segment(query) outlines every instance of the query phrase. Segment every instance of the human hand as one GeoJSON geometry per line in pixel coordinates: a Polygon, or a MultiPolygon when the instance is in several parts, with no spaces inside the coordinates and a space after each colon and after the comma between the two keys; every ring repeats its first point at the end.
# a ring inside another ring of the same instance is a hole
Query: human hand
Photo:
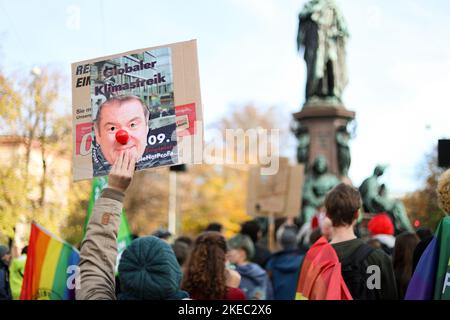
{"type": "Polygon", "coordinates": [[[121,192],[125,192],[131,182],[135,169],[136,158],[132,154],[129,150],[125,150],[121,152],[113,165],[109,174],[108,187],[116,190],[121,192]]]}

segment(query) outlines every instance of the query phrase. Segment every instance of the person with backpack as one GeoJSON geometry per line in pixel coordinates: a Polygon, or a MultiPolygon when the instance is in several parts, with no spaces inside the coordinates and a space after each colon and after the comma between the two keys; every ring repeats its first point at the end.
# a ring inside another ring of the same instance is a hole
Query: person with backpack
{"type": "Polygon", "coordinates": [[[357,221],[362,203],[360,194],[357,189],[347,184],[341,183],[331,190],[327,195],[325,200],[325,204],[327,215],[332,222],[333,228],[332,237],[330,243],[336,252],[341,264],[341,273],[345,283],[351,295],[354,300],[394,300],[398,298],[396,283],[393,267],[390,257],[380,249],[374,249],[368,245],[362,240],[356,237],[354,231],[354,227],[357,221]]]}

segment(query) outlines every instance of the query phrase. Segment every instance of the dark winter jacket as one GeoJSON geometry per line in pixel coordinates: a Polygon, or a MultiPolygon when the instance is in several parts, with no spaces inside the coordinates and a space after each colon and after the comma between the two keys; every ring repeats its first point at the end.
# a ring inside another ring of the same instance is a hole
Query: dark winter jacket
{"type": "Polygon", "coordinates": [[[269,260],[266,266],[266,269],[271,276],[275,300],[294,300],[297,286],[300,267],[304,257],[300,250],[295,249],[293,250],[285,250],[275,253],[269,260]]]}
{"type": "Polygon", "coordinates": [[[0,300],[12,300],[12,298],[9,280],[9,271],[8,267],[4,262],[0,260],[0,300]]]}
{"type": "Polygon", "coordinates": [[[258,244],[255,244],[255,253],[251,260],[253,262],[257,264],[262,268],[265,268],[267,262],[271,255],[270,251],[266,248],[258,244]]]}

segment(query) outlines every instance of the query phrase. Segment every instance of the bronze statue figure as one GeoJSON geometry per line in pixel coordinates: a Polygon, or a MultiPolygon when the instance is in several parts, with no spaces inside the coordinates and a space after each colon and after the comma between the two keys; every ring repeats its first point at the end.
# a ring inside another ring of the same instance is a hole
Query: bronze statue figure
{"type": "Polygon", "coordinates": [[[327,173],[328,169],[327,159],[320,154],[315,160],[312,166],[312,173],[306,178],[303,190],[303,204],[302,213],[300,219],[303,223],[309,223],[312,218],[324,203],[326,193],[339,183],[340,183],[339,179],[334,175],[330,173],[327,173]]]}
{"type": "Polygon", "coordinates": [[[336,134],[337,152],[338,163],[339,171],[341,176],[348,177],[348,172],[351,162],[351,157],[349,145],[350,136],[347,130],[346,126],[340,126],[337,130],[336,134]]]}
{"type": "Polygon", "coordinates": [[[304,163],[305,167],[308,162],[309,155],[310,137],[308,130],[306,126],[298,126],[297,130],[296,128],[294,132],[294,133],[297,138],[298,142],[297,151],[297,159],[298,163],[304,163]]]}
{"type": "Polygon", "coordinates": [[[321,102],[325,101],[329,104],[334,105],[340,105],[343,91],[348,82],[345,58],[346,54],[345,48],[347,39],[349,35],[344,17],[340,12],[334,0],[312,0],[307,2],[299,15],[299,25],[297,39],[297,44],[298,50],[304,47],[304,57],[307,67],[307,80],[305,97],[306,101],[305,105],[312,104],[317,101],[321,102]]]}
{"type": "Polygon", "coordinates": [[[364,180],[359,189],[363,202],[364,211],[370,213],[377,213],[386,212],[392,217],[396,232],[397,233],[401,231],[413,231],[412,226],[407,216],[406,210],[401,200],[389,199],[387,195],[387,189],[385,185],[379,185],[378,178],[384,174],[386,166],[378,165],[374,170],[373,175],[364,180]]]}

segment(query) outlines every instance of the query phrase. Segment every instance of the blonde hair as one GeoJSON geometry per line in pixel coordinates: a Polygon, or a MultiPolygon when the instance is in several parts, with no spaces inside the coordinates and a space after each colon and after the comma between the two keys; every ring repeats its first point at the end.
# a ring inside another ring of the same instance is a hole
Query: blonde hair
{"type": "Polygon", "coordinates": [[[439,177],[438,182],[437,189],[436,189],[438,200],[438,204],[442,210],[444,210],[446,214],[450,214],[450,169],[448,170],[447,170],[439,177]]]}

